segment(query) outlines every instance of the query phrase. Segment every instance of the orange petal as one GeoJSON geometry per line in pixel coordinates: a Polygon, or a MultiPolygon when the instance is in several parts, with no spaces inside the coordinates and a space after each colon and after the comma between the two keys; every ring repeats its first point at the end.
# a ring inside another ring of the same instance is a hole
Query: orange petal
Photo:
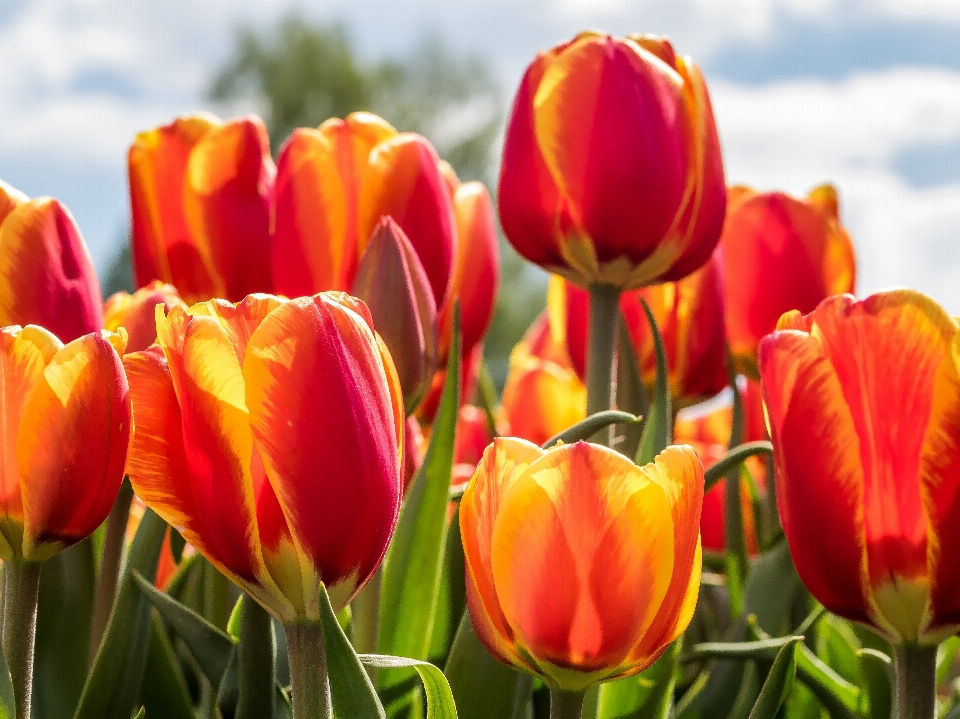
{"type": "Polygon", "coordinates": [[[165,312],[175,306],[186,307],[174,286],[154,281],[132,294],[122,291],[110,296],[104,306],[104,327],[114,333],[121,327],[125,328],[128,334],[127,352],[143,351],[156,342],[156,316],[155,309],[158,304],[164,305],[165,312]]]}
{"type": "Polygon", "coordinates": [[[23,556],[28,559],[42,560],[89,535],[106,519],[119,491],[132,423],[132,418],[127,380],[118,354],[107,338],[91,333],[73,341],[57,351],[25,398],[16,449],[23,503],[24,523],[23,556]]]}
{"type": "Polygon", "coordinates": [[[28,197],[18,190],[2,180],[0,180],[0,224],[2,224],[6,217],[20,204],[28,201],[28,197]]]}
{"type": "Polygon", "coordinates": [[[511,366],[504,389],[503,398],[504,413],[512,434],[539,445],[585,418],[586,414],[586,388],[573,371],[551,362],[532,357],[511,359],[511,366]]]}
{"type": "Polygon", "coordinates": [[[287,300],[272,295],[254,294],[246,297],[240,302],[235,304],[218,299],[193,305],[188,311],[191,316],[201,316],[213,318],[226,334],[234,350],[238,362],[242,366],[250,338],[267,315],[287,300]]]}

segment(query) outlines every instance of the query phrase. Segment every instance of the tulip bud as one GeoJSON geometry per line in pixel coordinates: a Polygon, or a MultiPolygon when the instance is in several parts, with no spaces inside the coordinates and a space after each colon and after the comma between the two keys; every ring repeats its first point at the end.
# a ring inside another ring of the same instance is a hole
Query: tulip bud
{"type": "Polygon", "coordinates": [[[47,198],[30,199],[0,180],[0,325],[39,325],[54,333],[62,342],[69,342],[83,335],[100,330],[103,326],[102,299],[95,269],[76,223],[69,211],[55,199],[47,198]]]}
{"type": "Polygon", "coordinates": [[[106,329],[115,332],[122,326],[126,330],[128,338],[126,352],[134,352],[144,350],[156,342],[156,305],[163,305],[165,313],[175,306],[186,308],[177,291],[173,286],[158,281],[154,281],[132,294],[122,291],[110,296],[104,306],[104,322],[106,329]]]}
{"type": "Polygon", "coordinates": [[[436,308],[426,275],[414,250],[402,229],[389,217],[383,217],[371,238],[356,273],[351,292],[368,305],[375,327],[389,349],[399,375],[407,415],[412,414],[422,400],[437,368],[437,323],[436,308]]]}
{"type": "Polygon", "coordinates": [[[461,501],[460,520],[467,571],[467,603],[478,637],[494,658],[542,678],[553,689],[579,692],[596,683],[634,674],[651,665],[690,622],[698,594],[701,565],[699,526],[704,470],[691,447],[669,447],[652,463],[640,468],[614,450],[584,442],[543,450],[521,439],[501,438],[489,446],[461,501]]]}

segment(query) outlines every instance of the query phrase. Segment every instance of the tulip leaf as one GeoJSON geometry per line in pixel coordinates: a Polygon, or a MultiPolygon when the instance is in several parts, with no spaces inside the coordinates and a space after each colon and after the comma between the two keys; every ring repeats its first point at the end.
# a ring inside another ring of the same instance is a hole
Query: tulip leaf
{"type": "Polygon", "coordinates": [[[797,659],[797,646],[803,637],[792,637],[778,652],[760,691],[759,696],[750,713],[748,719],[774,719],[783,703],[791,690],[796,673],[797,659]]]}
{"type": "Polygon", "coordinates": [[[640,297],[640,301],[647,318],[653,338],[656,358],[657,373],[650,410],[646,418],[635,460],[637,465],[642,466],[653,461],[658,454],[672,442],[672,415],[671,400],[668,379],[668,368],[663,340],[652,311],[644,298],[640,297]]]}
{"type": "Polygon", "coordinates": [[[158,616],[154,615],[151,622],[151,636],[145,672],[140,698],[145,710],[152,716],[163,717],[167,719],[194,719],[193,706],[183,677],[169,639],[158,616]]]}
{"type": "Polygon", "coordinates": [[[495,660],[482,645],[474,629],[469,613],[464,611],[449,657],[444,669],[458,708],[459,719],[520,719],[525,716],[525,710],[532,691],[532,676],[517,671],[495,660]]]}
{"type": "Polygon", "coordinates": [[[13,686],[11,676],[2,652],[0,650],[0,719],[15,719],[15,700],[13,686]]]}
{"type": "Polygon", "coordinates": [[[495,415],[495,411],[500,403],[495,383],[486,360],[482,360],[477,378],[477,397],[484,412],[490,436],[495,438],[499,435],[495,415]]]}
{"type": "Polygon", "coordinates": [[[542,449],[547,449],[560,442],[568,444],[587,439],[599,431],[614,424],[636,424],[640,422],[641,418],[629,413],[616,410],[603,410],[590,416],[552,437],[541,445],[542,449]]]}
{"type": "Polygon", "coordinates": [[[134,579],[146,598],[156,609],[163,619],[183,641],[189,649],[201,670],[214,687],[219,686],[235,646],[234,639],[195,612],[154,587],[138,573],[134,572],[134,579]]]}
{"type": "Polygon", "coordinates": [[[401,509],[396,531],[383,563],[378,650],[422,660],[427,657],[437,608],[447,525],[447,509],[459,407],[460,377],[460,330],[459,309],[455,309],[452,340],[445,384],[424,462],[409,488],[401,509]]]}
{"type": "Polygon", "coordinates": [[[412,667],[420,675],[425,691],[427,703],[427,719],[457,719],[458,715],[451,690],[446,678],[439,668],[429,662],[402,657],[393,656],[364,654],[359,656],[360,660],[364,666],[383,669],[412,667]]]}
{"type": "Polygon", "coordinates": [[[247,596],[240,596],[240,638],[236,651],[239,688],[234,719],[274,719],[274,702],[273,691],[275,686],[276,658],[276,641],[272,616],[255,601],[247,596]]]}
{"type": "Polygon", "coordinates": [[[320,619],[322,626],[324,649],[329,677],[333,708],[335,716],[344,718],[357,717],[385,719],[386,715],[372,683],[359,658],[338,621],[325,587],[320,585],[320,619]]]}
{"type": "Polygon", "coordinates": [[[438,666],[444,666],[448,656],[466,606],[465,559],[461,535],[459,531],[459,505],[457,505],[449,524],[455,529],[447,532],[437,609],[432,630],[431,643],[428,658],[430,662],[438,666]]]}
{"type": "Polygon", "coordinates": [[[154,512],[148,508],[141,519],[135,536],[131,544],[116,598],[105,633],[83,690],[74,719],[128,719],[136,708],[146,665],[151,636],[151,606],[145,595],[138,588],[132,572],[136,570],[146,577],[155,577],[167,524],[154,512]]]}
{"type": "Polygon", "coordinates": [[[634,676],[601,685],[598,708],[598,719],[667,719],[671,714],[681,639],[674,642],[654,664],[639,674],[634,676]]]}
{"type": "Polygon", "coordinates": [[[857,653],[860,660],[861,686],[862,701],[861,706],[861,712],[872,719],[890,719],[893,688],[894,682],[892,660],[888,655],[881,651],[871,648],[862,648],[857,653]]]}
{"type": "MultiPolygon", "coordinates": [[[[616,390],[616,407],[623,411],[631,413],[639,417],[647,415],[649,411],[649,396],[643,382],[642,375],[627,323],[621,310],[618,346],[616,390]]],[[[618,433],[614,447],[619,452],[630,458],[635,457],[641,439],[643,428],[642,421],[635,424],[628,424],[618,433]]]]}
{"type": "Polygon", "coordinates": [[[133,719],[145,719],[145,708],[141,707],[137,712],[133,719]]]}
{"type": "Polygon", "coordinates": [[[171,551],[175,564],[179,566],[181,564],[183,552],[186,545],[186,541],[182,535],[174,527],[170,527],[169,539],[171,551]]]}
{"type": "Polygon", "coordinates": [[[685,663],[699,659],[714,658],[724,658],[744,660],[761,660],[772,661],[781,647],[804,637],[791,637],[773,638],[743,642],[711,642],[698,644],[693,647],[690,653],[684,656],[681,661],[685,663]]]}
{"type": "Polygon", "coordinates": [[[772,454],[772,444],[767,440],[744,443],[731,449],[720,459],[704,472],[705,487],[704,492],[709,491],[717,482],[736,469],[750,457],[765,454],[772,454]]]}

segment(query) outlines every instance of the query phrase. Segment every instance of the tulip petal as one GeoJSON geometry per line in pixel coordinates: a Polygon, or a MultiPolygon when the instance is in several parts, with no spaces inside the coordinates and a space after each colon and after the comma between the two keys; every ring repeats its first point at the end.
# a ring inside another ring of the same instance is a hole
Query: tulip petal
{"type": "Polygon", "coordinates": [[[584,419],[586,415],[586,388],[573,371],[551,362],[528,356],[524,359],[512,360],[503,395],[503,409],[512,434],[539,445],[584,419]]]}
{"type": "Polygon", "coordinates": [[[119,491],[132,422],[128,384],[117,352],[107,338],[91,333],[69,343],[57,352],[25,399],[17,444],[17,459],[22,491],[24,519],[24,558],[41,560],[88,536],[105,520],[119,491]]]}
{"type": "Polygon", "coordinates": [[[550,673],[549,665],[586,672],[619,666],[652,622],[668,590],[674,568],[672,512],[663,489],[619,453],[581,442],[549,451],[518,477],[501,502],[492,540],[492,568],[500,604],[521,645],[550,673]]]}
{"type": "Polygon", "coordinates": [[[281,305],[262,322],[250,339],[243,367],[252,432],[268,476],[307,568],[333,590],[342,583],[351,596],[375,568],[384,554],[399,512],[403,411],[398,382],[383,379],[393,369],[383,355],[366,320],[337,300],[337,293],[322,293],[311,298],[300,298],[281,305]],[[288,482],[288,477],[315,477],[315,481],[288,482]]]}
{"type": "Polygon", "coordinates": [[[2,180],[0,180],[0,225],[5,219],[18,205],[28,201],[28,197],[18,190],[2,180]]]}
{"type": "Polygon", "coordinates": [[[190,316],[203,316],[212,318],[218,323],[226,334],[242,368],[250,337],[269,313],[286,301],[273,295],[255,294],[248,296],[236,304],[217,299],[192,306],[189,310],[190,316]]]}

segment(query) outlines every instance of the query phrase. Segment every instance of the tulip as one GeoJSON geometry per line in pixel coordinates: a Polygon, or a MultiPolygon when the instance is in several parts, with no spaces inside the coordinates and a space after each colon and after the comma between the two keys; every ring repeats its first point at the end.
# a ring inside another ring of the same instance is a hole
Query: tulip
{"type": "Polygon", "coordinates": [[[46,328],[64,342],[70,342],[85,334],[98,331],[103,327],[102,298],[95,270],[79,230],[69,210],[54,199],[44,197],[31,199],[0,180],[0,326],[35,324],[46,328]]]}
{"type": "Polygon", "coordinates": [[[827,298],[808,316],[792,310],[780,319],[776,332],[763,339],[758,350],[761,381],[774,450],[778,502],[782,524],[799,575],[814,597],[833,613],[873,627],[895,645],[901,716],[934,717],[936,645],[960,629],[960,580],[955,569],[960,558],[960,503],[955,502],[960,485],[960,378],[957,367],[958,323],[931,299],[910,289],[877,293],[858,302],[850,295],[827,298]]]}
{"type": "Polygon", "coordinates": [[[398,132],[382,119],[368,113],[353,113],[343,120],[331,118],[317,129],[302,128],[295,131],[281,149],[278,160],[274,225],[271,254],[274,289],[288,296],[307,295],[322,290],[347,290],[352,286],[358,263],[382,216],[391,215],[410,240],[425,270],[437,307],[442,305],[452,278],[456,231],[451,200],[433,148],[422,136],[398,132]]]}
{"type": "Polygon", "coordinates": [[[157,313],[158,347],[125,357],[137,423],[127,468],[136,493],[215,566],[286,625],[297,716],[323,716],[324,698],[313,694],[313,671],[323,665],[319,589],[324,584],[336,612],[344,607],[379,566],[396,525],[400,505],[404,415],[399,382],[387,349],[374,333],[369,313],[364,303],[342,293],[330,292],[291,300],[255,294],[235,305],[219,300],[157,313]]]}
{"type": "Polygon", "coordinates": [[[170,124],[138,134],[128,153],[128,163],[131,201],[134,272],[138,287],[155,280],[175,285],[187,303],[223,296],[237,301],[251,292],[270,291],[269,246],[270,208],[275,172],[266,129],[259,118],[252,116],[224,122],[210,115],[183,116],[170,124]]]}
{"type": "Polygon", "coordinates": [[[153,281],[132,294],[122,291],[116,293],[107,300],[104,306],[104,324],[106,329],[115,332],[122,326],[126,331],[128,336],[126,352],[136,352],[144,350],[156,342],[156,328],[155,309],[158,304],[163,305],[165,313],[176,306],[187,308],[174,286],[157,281],[153,281]]]}
{"type": "Polygon", "coordinates": [[[454,460],[451,481],[452,486],[463,485],[472,478],[481,459],[485,448],[494,440],[486,413],[483,409],[466,403],[459,409],[454,450],[454,460]]]}
{"type": "Polygon", "coordinates": [[[806,199],[795,198],[781,192],[759,193],[744,187],[731,188],[729,210],[720,243],[719,260],[723,277],[724,302],[728,341],[739,371],[758,379],[757,350],[761,338],[774,330],[781,315],[791,310],[809,313],[827,296],[854,291],[856,269],[854,250],[849,237],[839,221],[836,191],[832,186],[826,185],[814,189],[806,199]]]}
{"type": "Polygon", "coordinates": [[[697,599],[701,565],[699,525],[704,469],[690,447],[669,447],[650,464],[640,468],[612,449],[584,442],[543,450],[521,439],[499,438],[488,448],[461,501],[460,520],[466,563],[468,608],[480,641],[495,658],[539,677],[550,687],[553,701],[581,698],[584,690],[595,683],[632,675],[651,665],[689,623],[697,599]]]}
{"type": "Polygon", "coordinates": [[[437,310],[425,272],[408,238],[392,218],[384,217],[376,229],[364,254],[353,282],[352,294],[366,303],[376,326],[394,361],[404,394],[404,406],[408,416],[417,408],[427,391],[437,367],[437,310]]]}
{"type": "Polygon", "coordinates": [[[584,287],[604,283],[624,290],[684,277],[705,263],[719,239],[725,208],[725,191],[720,147],[707,90],[700,71],[689,58],[677,57],[668,39],[637,35],[622,39],[586,31],[573,39],[538,55],[522,78],[507,124],[498,196],[501,221],[508,239],[523,257],[584,287]]]}
{"type": "Polygon", "coordinates": [[[4,565],[4,595],[3,650],[12,678],[18,717],[29,717],[35,624],[41,562],[91,535],[106,518],[119,491],[132,421],[128,386],[120,359],[126,339],[124,333],[89,333],[64,345],[54,334],[36,325],[3,327],[0,331],[0,353],[3,431],[0,435],[0,550],[4,565]]]}

